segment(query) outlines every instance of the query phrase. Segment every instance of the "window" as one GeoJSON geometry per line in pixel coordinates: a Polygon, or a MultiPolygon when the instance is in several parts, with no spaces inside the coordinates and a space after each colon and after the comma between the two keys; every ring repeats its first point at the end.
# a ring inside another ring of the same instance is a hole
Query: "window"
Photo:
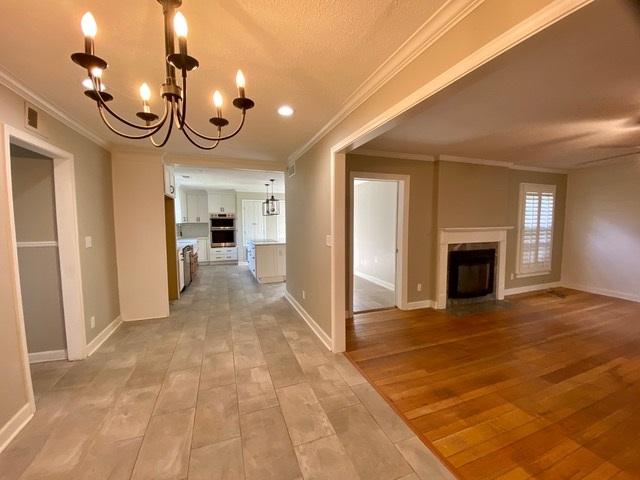
{"type": "Polygon", "coordinates": [[[543,275],[551,271],[555,195],[556,191],[555,185],[546,185],[522,183],[520,187],[520,207],[517,274],[523,276],[543,275]]]}

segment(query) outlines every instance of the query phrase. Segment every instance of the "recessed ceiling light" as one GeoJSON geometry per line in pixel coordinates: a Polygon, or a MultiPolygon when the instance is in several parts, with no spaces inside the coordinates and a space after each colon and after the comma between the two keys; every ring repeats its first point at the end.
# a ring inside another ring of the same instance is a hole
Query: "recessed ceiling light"
{"type": "Polygon", "coordinates": [[[282,116],[288,117],[293,115],[294,111],[292,107],[287,105],[284,105],[278,108],[278,114],[282,116]]]}

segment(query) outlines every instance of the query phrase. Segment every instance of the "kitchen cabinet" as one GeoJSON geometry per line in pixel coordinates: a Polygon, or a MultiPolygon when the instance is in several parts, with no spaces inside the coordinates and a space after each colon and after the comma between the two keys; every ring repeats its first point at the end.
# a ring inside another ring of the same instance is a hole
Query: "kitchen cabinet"
{"type": "Polygon", "coordinates": [[[166,195],[172,198],[175,198],[177,194],[176,180],[174,167],[169,165],[165,165],[164,168],[165,190],[165,195],[166,195]]]}
{"type": "Polygon", "coordinates": [[[180,188],[178,195],[178,200],[176,208],[176,221],[179,223],[209,223],[209,216],[207,202],[207,195],[205,191],[185,191],[180,188]]]}
{"type": "Polygon", "coordinates": [[[188,219],[187,218],[187,204],[186,193],[182,188],[178,188],[176,193],[175,204],[175,217],[176,223],[186,223],[188,219]]]}
{"type": "Polygon", "coordinates": [[[236,206],[236,192],[212,192],[208,194],[208,205],[209,213],[230,213],[235,214],[236,206]]]}
{"type": "Polygon", "coordinates": [[[237,263],[238,258],[237,247],[219,247],[209,249],[209,263],[237,263]]]}
{"type": "Polygon", "coordinates": [[[259,283],[273,283],[286,281],[286,244],[281,242],[271,241],[250,241],[247,250],[247,259],[250,270],[259,283]]]}
{"type": "Polygon", "coordinates": [[[169,165],[164,165],[164,192],[165,196],[168,196],[175,199],[176,193],[175,178],[174,167],[169,165]]]}
{"type": "Polygon", "coordinates": [[[205,264],[209,262],[209,238],[207,237],[197,238],[198,259],[198,263],[205,264]]]}

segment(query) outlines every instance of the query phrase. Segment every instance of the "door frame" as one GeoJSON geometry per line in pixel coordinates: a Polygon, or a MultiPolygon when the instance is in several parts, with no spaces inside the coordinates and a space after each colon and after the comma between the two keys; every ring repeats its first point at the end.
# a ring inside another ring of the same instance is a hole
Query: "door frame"
{"type": "Polygon", "coordinates": [[[408,309],[408,252],[410,193],[410,175],[370,172],[350,172],[349,185],[350,191],[348,208],[349,218],[349,243],[347,247],[350,253],[349,264],[346,269],[348,274],[347,283],[348,287],[347,298],[347,315],[350,319],[353,315],[353,284],[354,270],[353,266],[354,258],[354,187],[356,179],[396,182],[398,186],[396,212],[396,246],[395,277],[395,306],[402,310],[408,309]]]}
{"type": "Polygon", "coordinates": [[[67,360],[81,360],[87,357],[86,328],[84,318],[84,308],[76,195],[74,159],[73,155],[35,136],[6,124],[0,124],[3,131],[5,165],[7,182],[7,200],[9,208],[10,242],[9,247],[12,253],[12,266],[15,282],[14,294],[17,307],[18,321],[18,332],[29,399],[33,403],[33,389],[31,379],[22,299],[16,234],[11,173],[11,158],[10,145],[14,144],[53,159],[56,220],[58,249],[67,351],[67,360]]]}

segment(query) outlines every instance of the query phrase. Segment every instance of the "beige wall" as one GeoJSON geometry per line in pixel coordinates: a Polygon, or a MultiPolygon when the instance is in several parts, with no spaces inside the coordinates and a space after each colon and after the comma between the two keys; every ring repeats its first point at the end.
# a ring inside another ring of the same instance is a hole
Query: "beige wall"
{"type": "Polygon", "coordinates": [[[326,235],[331,234],[331,147],[355,132],[396,104],[494,39],[548,5],[552,0],[520,0],[516,2],[506,2],[502,0],[487,0],[430,46],[323,137],[296,161],[296,175],[286,179],[288,201],[287,218],[287,237],[300,240],[289,242],[287,256],[287,291],[298,301],[325,332],[331,334],[331,248],[326,246],[326,235]],[[308,292],[306,300],[302,299],[301,290],[308,292]]]}
{"type": "Polygon", "coordinates": [[[463,163],[440,161],[437,165],[436,181],[438,182],[437,223],[438,228],[455,227],[474,227],[507,226],[507,211],[509,176],[509,168],[463,163]]]}
{"type": "MultiPolygon", "coordinates": [[[[505,167],[446,161],[434,162],[354,155],[347,155],[347,179],[352,171],[401,174],[410,175],[408,301],[413,302],[435,299],[436,254],[438,229],[448,227],[467,227],[508,226],[515,227],[507,234],[507,256],[505,288],[515,288],[559,281],[561,275],[567,175],[563,174],[518,170],[505,167]],[[517,230],[519,210],[519,188],[521,183],[539,183],[556,185],[557,199],[554,226],[554,242],[551,274],[524,278],[515,278],[517,250],[517,230]],[[417,283],[424,285],[421,293],[417,291],[417,283]]],[[[346,231],[347,254],[349,252],[350,228],[347,222],[346,231]]]]}
{"type": "Polygon", "coordinates": [[[563,281],[570,286],[590,291],[633,299],[640,302],[640,158],[636,157],[623,162],[573,171],[569,174],[567,214],[565,229],[565,251],[563,267],[563,281]]]}
{"type": "MultiPolygon", "coordinates": [[[[62,350],[66,349],[65,329],[58,250],[55,246],[19,248],[18,253],[23,312],[29,353],[62,350]]],[[[54,188],[53,165],[52,159],[22,151],[15,152],[12,148],[11,163],[12,189],[17,242],[57,241],[54,188]]]]}
{"type": "MultiPolygon", "coordinates": [[[[46,133],[45,140],[53,145],[74,155],[78,217],[79,243],[83,246],[85,236],[93,236],[93,249],[81,249],[80,256],[81,264],[87,341],[91,340],[107,325],[119,315],[118,291],[115,257],[115,244],[111,190],[110,157],[108,151],[43,113],[40,119],[46,133]],[[90,316],[96,317],[96,328],[90,329],[90,316]]],[[[12,251],[3,247],[0,251],[0,363],[2,367],[2,393],[0,397],[0,426],[4,425],[27,401],[26,383],[20,351],[17,325],[18,319],[14,293],[15,280],[11,261],[12,251]]],[[[0,121],[24,131],[24,99],[0,85],[0,121]]],[[[0,245],[10,245],[10,239],[6,168],[8,160],[4,155],[4,146],[0,145],[0,227],[0,245]]]]}
{"type": "Polygon", "coordinates": [[[118,273],[119,293],[122,319],[126,321],[165,317],[169,315],[166,242],[165,236],[163,163],[160,155],[151,155],[127,153],[114,153],[112,157],[114,207],[118,273]]]}
{"type": "Polygon", "coordinates": [[[499,166],[493,166],[443,161],[438,161],[436,165],[438,186],[438,213],[437,222],[438,228],[453,227],[471,227],[508,226],[513,228],[507,232],[506,272],[505,289],[524,287],[559,281],[561,277],[567,174],[520,170],[499,166]],[[516,278],[516,270],[519,212],[519,191],[521,183],[538,183],[556,186],[556,201],[552,261],[552,268],[550,274],[516,278]]]}
{"type": "Polygon", "coordinates": [[[11,159],[12,185],[13,202],[16,237],[18,241],[57,241],[57,234],[55,204],[53,163],[52,159],[40,156],[36,154],[29,155],[29,152],[12,148],[11,159]]]}

